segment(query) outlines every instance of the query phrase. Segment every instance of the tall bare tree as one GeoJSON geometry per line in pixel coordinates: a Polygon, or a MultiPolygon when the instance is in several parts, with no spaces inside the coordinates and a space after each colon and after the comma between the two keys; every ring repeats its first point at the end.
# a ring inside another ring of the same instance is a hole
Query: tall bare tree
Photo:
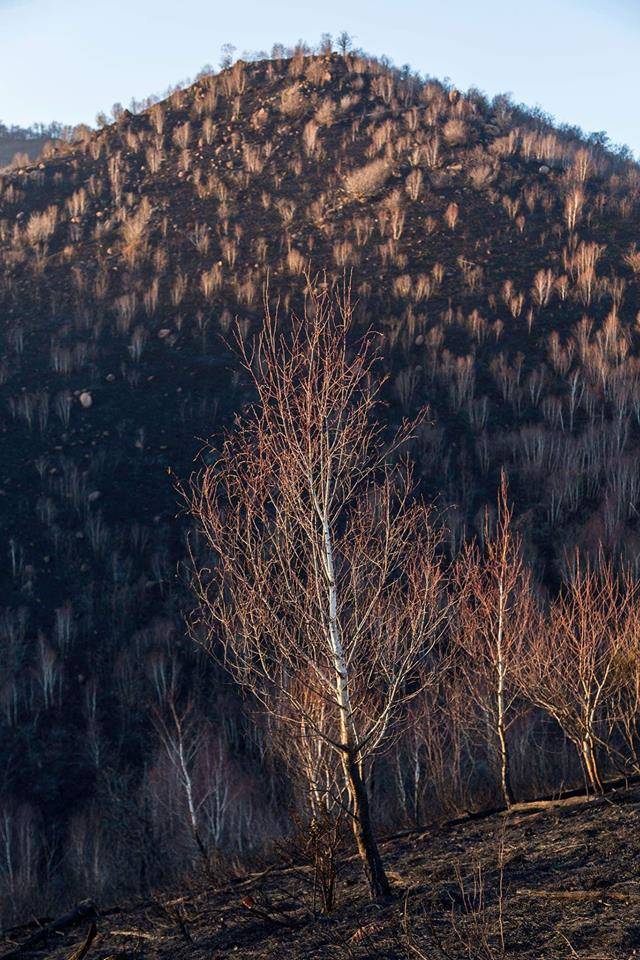
{"type": "Polygon", "coordinates": [[[519,693],[514,674],[515,668],[521,658],[527,633],[533,620],[534,610],[529,570],[523,564],[520,541],[512,528],[512,509],[509,504],[506,476],[503,471],[498,496],[496,524],[493,532],[485,516],[482,550],[473,542],[465,548],[456,567],[456,578],[459,599],[457,625],[454,635],[461,655],[459,662],[480,713],[482,730],[485,734],[492,754],[497,757],[502,796],[507,807],[514,803],[507,740],[507,732],[515,716],[513,708],[519,693]]]}
{"type": "Polygon", "coordinates": [[[391,463],[411,434],[412,425],[405,422],[391,442],[384,443],[382,427],[373,419],[382,383],[372,370],[377,359],[371,336],[353,349],[348,345],[352,314],[347,290],[343,296],[309,293],[303,318],[292,317],[286,337],[266,304],[264,327],[251,353],[238,344],[258,395],[258,403],[238,421],[214,455],[216,460],[193,479],[188,492],[190,507],[211,556],[207,566],[195,565],[195,588],[200,605],[194,626],[211,652],[220,648],[227,668],[295,738],[311,739],[337,755],[355,839],[373,897],[389,896],[390,887],[374,836],[366,779],[367,764],[400,719],[403,705],[418,691],[425,664],[432,658],[448,611],[442,598],[444,580],[428,508],[415,498],[409,472],[391,463]]]}

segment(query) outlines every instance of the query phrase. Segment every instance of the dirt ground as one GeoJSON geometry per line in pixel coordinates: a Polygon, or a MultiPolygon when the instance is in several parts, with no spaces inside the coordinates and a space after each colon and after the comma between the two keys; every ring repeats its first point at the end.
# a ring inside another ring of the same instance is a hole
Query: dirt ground
{"type": "Polygon", "coordinates": [[[596,799],[576,798],[517,805],[509,813],[457,820],[433,830],[386,839],[381,846],[397,895],[391,903],[370,904],[357,862],[351,858],[343,865],[338,882],[336,909],[328,916],[313,915],[310,869],[274,867],[214,891],[205,881],[195,881],[179,894],[96,912],[94,928],[88,915],[62,932],[53,932],[30,949],[14,951],[38,930],[33,924],[16,930],[0,945],[0,957],[47,958],[51,960],[141,960],[150,958],[213,960],[230,957],[283,960],[314,958],[349,960],[415,958],[419,960],[489,960],[500,957],[535,960],[628,960],[640,956],[640,787],[636,786],[596,799]]]}

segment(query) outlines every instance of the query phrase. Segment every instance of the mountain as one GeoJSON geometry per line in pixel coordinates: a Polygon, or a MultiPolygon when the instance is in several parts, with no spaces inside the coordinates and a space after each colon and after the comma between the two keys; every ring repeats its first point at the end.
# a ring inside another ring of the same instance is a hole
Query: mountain
{"type": "MultiPolygon", "coordinates": [[[[489,101],[358,54],[297,55],[232,66],[73,143],[56,143],[43,160],[0,172],[0,395],[1,665],[0,766],[12,856],[22,863],[19,888],[5,857],[2,900],[10,917],[90,890],[104,897],[168,881],[194,859],[163,754],[159,709],[169,691],[177,690],[208,737],[198,776],[226,785],[210,827],[218,847],[235,855],[280,832],[284,790],[259,723],[243,708],[239,693],[185,640],[183,618],[193,602],[185,580],[186,532],[172,475],[186,477],[203,447],[253,396],[229,343],[235,325],[246,341],[260,328],[264,294],[286,314],[301,307],[308,285],[351,286],[358,327],[378,330],[388,374],[385,395],[390,426],[428,402],[431,416],[411,448],[422,491],[439,505],[452,555],[477,531],[505,467],[528,560],[541,584],[553,591],[565,573],[571,548],[620,555],[637,569],[639,487],[637,463],[640,424],[639,167],[625,156],[501,97],[489,101]]],[[[378,814],[393,820],[391,788],[379,788],[378,814]]],[[[491,773],[475,772],[480,797],[492,797],[491,773]]]]}

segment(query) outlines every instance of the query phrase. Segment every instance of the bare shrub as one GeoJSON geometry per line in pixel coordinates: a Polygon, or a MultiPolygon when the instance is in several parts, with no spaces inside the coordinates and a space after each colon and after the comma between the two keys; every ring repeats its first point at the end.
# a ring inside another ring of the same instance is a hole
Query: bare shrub
{"type": "Polygon", "coordinates": [[[405,182],[405,186],[408,196],[414,201],[418,200],[422,189],[423,179],[422,173],[419,169],[415,169],[408,174],[405,182]]]}
{"type": "Polygon", "coordinates": [[[390,169],[388,162],[384,160],[378,159],[362,167],[351,171],[344,176],[343,181],[346,192],[354,198],[363,199],[376,193],[383,187],[389,177],[390,169]]]}
{"type": "Polygon", "coordinates": [[[129,266],[134,267],[143,255],[147,248],[148,236],[148,230],[152,212],[151,205],[147,197],[144,197],[136,211],[123,221],[121,229],[123,242],[122,249],[122,255],[129,266]]]}
{"type": "Polygon", "coordinates": [[[306,155],[308,156],[312,156],[316,153],[317,145],[317,136],[319,128],[319,124],[314,120],[310,120],[305,126],[303,130],[303,143],[306,155]]]}
{"type": "Polygon", "coordinates": [[[186,150],[189,144],[191,135],[191,125],[188,121],[175,127],[172,138],[175,144],[182,150],[186,150]]]}
{"type": "Polygon", "coordinates": [[[470,134],[469,125],[460,119],[454,118],[447,121],[443,128],[442,133],[446,143],[450,146],[458,146],[468,142],[470,134]]]}
{"type": "Polygon", "coordinates": [[[42,212],[31,213],[25,229],[25,234],[28,241],[33,247],[46,244],[53,234],[56,226],[58,216],[58,212],[56,207],[52,205],[42,212]]]}
{"type": "Polygon", "coordinates": [[[449,229],[454,230],[458,221],[459,211],[458,203],[452,202],[447,207],[444,214],[445,222],[449,228],[449,229]]]}
{"type": "Polygon", "coordinates": [[[284,89],[280,96],[280,110],[286,116],[292,118],[298,117],[306,110],[307,104],[306,98],[299,84],[295,83],[284,89]]]}

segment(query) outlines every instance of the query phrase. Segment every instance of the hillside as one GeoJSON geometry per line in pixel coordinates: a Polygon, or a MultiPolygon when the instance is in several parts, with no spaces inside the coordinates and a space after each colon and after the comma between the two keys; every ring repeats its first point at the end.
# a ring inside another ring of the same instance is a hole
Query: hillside
{"type": "Polygon", "coordinates": [[[28,128],[16,126],[8,126],[0,122],[0,170],[4,167],[12,165],[16,166],[37,161],[45,149],[49,148],[55,140],[60,138],[65,132],[70,132],[70,128],[65,129],[60,123],[53,123],[48,125],[38,124],[28,128]]]}
{"type": "Polygon", "coordinates": [[[10,134],[0,138],[0,168],[10,165],[18,155],[22,158],[27,158],[27,162],[32,162],[38,159],[47,140],[38,138],[26,138],[10,134]]]}
{"type": "MultiPolygon", "coordinates": [[[[484,509],[494,505],[501,466],[505,466],[528,561],[542,587],[553,591],[566,571],[566,550],[620,554],[637,572],[639,541],[640,333],[639,166],[510,103],[413,77],[360,55],[298,56],[235,65],[75,143],[57,145],[45,160],[0,173],[0,529],[4,553],[0,568],[0,772],[12,855],[22,866],[18,883],[10,856],[3,864],[2,904],[9,918],[63,906],[85,892],[105,900],[170,882],[195,860],[166,764],[156,713],[175,690],[207,732],[198,775],[223,785],[209,825],[216,847],[235,857],[281,832],[285,790],[264,732],[231,684],[191,649],[182,621],[192,602],[185,580],[186,530],[171,475],[187,476],[202,446],[253,397],[229,347],[235,319],[246,342],[261,325],[264,287],[283,315],[302,306],[306,285],[351,283],[359,328],[379,330],[389,380],[384,390],[390,426],[428,402],[431,416],[411,448],[422,490],[437,503],[454,557],[466,537],[481,530],[484,509]]],[[[581,779],[578,761],[549,734],[547,752],[531,775],[525,774],[528,744],[543,736],[533,722],[519,727],[517,783],[521,797],[581,779]]],[[[495,801],[495,775],[485,758],[467,773],[455,799],[439,793],[435,806],[478,808],[495,801]]],[[[411,818],[409,800],[397,798],[393,771],[376,790],[376,813],[381,824],[411,818]]]]}
{"type": "MultiPolygon", "coordinates": [[[[415,832],[386,841],[383,846],[399,899],[388,905],[363,905],[362,879],[351,861],[341,870],[335,910],[327,916],[313,917],[311,871],[305,867],[267,869],[215,889],[205,880],[131,904],[109,907],[95,915],[97,935],[89,944],[87,957],[206,958],[334,958],[394,960],[427,957],[443,960],[516,958],[631,960],[640,952],[640,928],[636,920],[640,891],[637,873],[640,794],[636,789],[598,800],[575,799],[517,806],[509,815],[443,823],[438,831],[415,832]]],[[[66,960],[81,949],[91,928],[91,908],[81,920],[20,953],[20,957],[46,956],[52,960],[66,960]]],[[[33,935],[34,925],[25,925],[5,938],[3,956],[33,935]]]]}

